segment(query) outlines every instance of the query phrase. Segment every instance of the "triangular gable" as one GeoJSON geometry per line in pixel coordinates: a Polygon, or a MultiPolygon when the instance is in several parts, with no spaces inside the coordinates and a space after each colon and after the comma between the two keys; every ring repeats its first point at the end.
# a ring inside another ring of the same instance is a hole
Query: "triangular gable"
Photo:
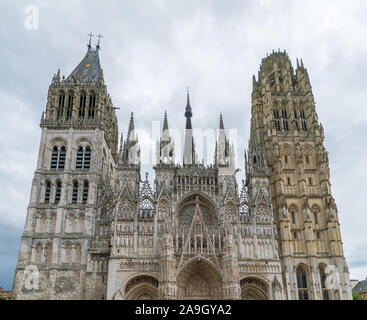
{"type": "Polygon", "coordinates": [[[235,204],[235,200],[236,200],[232,193],[231,189],[228,189],[228,190],[224,199],[224,203],[225,202],[233,201],[235,204]]]}
{"type": "Polygon", "coordinates": [[[195,228],[201,228],[202,232],[206,237],[207,241],[207,246],[209,247],[210,246],[209,252],[215,252],[215,248],[210,237],[201,213],[201,211],[198,203],[196,203],[195,213],[194,214],[188,234],[188,238],[187,236],[184,246],[184,249],[186,249],[186,252],[189,252],[190,241],[192,233],[193,234],[195,234],[195,228]]]}
{"type": "Polygon", "coordinates": [[[256,204],[265,203],[263,204],[268,204],[268,200],[262,188],[260,188],[255,199],[256,199],[255,202],[256,204]]]}
{"type": "Polygon", "coordinates": [[[163,199],[168,200],[166,201],[171,202],[171,198],[169,193],[165,184],[164,184],[157,198],[157,200],[158,202],[163,199]]]}

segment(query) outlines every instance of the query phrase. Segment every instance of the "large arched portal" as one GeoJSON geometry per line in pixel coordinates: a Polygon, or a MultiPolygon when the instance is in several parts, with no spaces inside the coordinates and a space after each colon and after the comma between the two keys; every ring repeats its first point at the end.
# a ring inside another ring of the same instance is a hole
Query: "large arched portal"
{"type": "Polygon", "coordinates": [[[240,281],[241,291],[241,299],[244,300],[268,300],[268,285],[263,280],[253,277],[246,277],[240,281]]]}
{"type": "Polygon", "coordinates": [[[146,275],[143,275],[132,278],[126,285],[125,290],[125,300],[154,300],[158,299],[158,280],[151,276],[146,275]]]}
{"type": "Polygon", "coordinates": [[[177,279],[178,295],[178,299],[185,300],[215,300],[222,299],[222,279],[220,274],[210,262],[204,259],[196,259],[185,264],[179,273],[177,279]]]}

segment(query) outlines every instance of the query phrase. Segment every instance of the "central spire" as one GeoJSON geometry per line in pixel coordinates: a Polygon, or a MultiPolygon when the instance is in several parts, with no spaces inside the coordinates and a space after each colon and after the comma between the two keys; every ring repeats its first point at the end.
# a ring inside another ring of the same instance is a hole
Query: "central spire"
{"type": "Polygon", "coordinates": [[[189,92],[189,88],[187,88],[187,102],[185,110],[186,123],[185,130],[185,139],[183,164],[186,165],[196,164],[196,159],[195,148],[193,138],[192,127],[191,118],[193,114],[191,109],[189,92]]]}
{"type": "Polygon", "coordinates": [[[193,114],[191,108],[190,103],[189,88],[187,88],[187,102],[185,111],[186,123],[186,129],[192,129],[191,118],[193,114]]]}

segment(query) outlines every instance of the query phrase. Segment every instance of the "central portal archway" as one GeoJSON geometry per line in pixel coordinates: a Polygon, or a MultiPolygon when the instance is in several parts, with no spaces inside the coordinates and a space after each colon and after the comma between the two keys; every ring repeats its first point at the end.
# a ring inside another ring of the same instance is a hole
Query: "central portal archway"
{"type": "Polygon", "coordinates": [[[203,260],[192,260],[184,265],[184,266],[179,273],[177,279],[178,295],[178,299],[183,300],[215,300],[222,299],[222,279],[217,270],[213,267],[209,261],[203,260]]]}
{"type": "Polygon", "coordinates": [[[241,291],[241,299],[244,300],[268,300],[268,286],[265,282],[265,281],[258,278],[252,277],[246,277],[240,281],[241,291]]]}

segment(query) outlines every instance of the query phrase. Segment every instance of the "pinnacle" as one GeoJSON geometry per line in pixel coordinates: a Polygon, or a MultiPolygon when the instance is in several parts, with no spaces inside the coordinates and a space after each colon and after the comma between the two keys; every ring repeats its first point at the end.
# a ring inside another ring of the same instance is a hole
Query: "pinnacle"
{"type": "Polygon", "coordinates": [[[128,137],[133,130],[134,132],[134,115],[132,111],[129,125],[128,133],[128,137]]]}
{"type": "Polygon", "coordinates": [[[220,113],[220,129],[224,129],[224,125],[222,115],[222,113],[220,113]]]}
{"type": "Polygon", "coordinates": [[[166,132],[164,131],[168,130],[168,122],[167,115],[167,111],[165,111],[164,120],[163,128],[163,132],[166,132]]]}

